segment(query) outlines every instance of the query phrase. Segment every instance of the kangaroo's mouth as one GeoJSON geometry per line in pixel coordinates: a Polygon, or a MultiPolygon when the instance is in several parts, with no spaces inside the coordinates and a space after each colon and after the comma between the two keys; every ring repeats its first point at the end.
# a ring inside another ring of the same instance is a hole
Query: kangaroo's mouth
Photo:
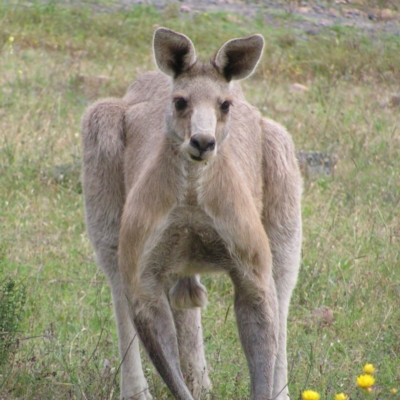
{"type": "Polygon", "coordinates": [[[202,162],[200,161],[204,161],[202,157],[195,156],[191,154],[190,153],[190,158],[195,161],[202,162]]]}
{"type": "Polygon", "coordinates": [[[195,149],[190,146],[186,149],[186,155],[188,159],[194,163],[206,163],[212,159],[216,154],[216,148],[215,148],[211,150],[200,151],[195,149]]]}

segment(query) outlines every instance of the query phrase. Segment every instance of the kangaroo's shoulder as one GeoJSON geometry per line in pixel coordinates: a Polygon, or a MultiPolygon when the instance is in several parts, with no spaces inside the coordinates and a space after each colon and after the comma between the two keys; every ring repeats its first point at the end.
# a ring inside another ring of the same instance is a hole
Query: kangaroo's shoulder
{"type": "Polygon", "coordinates": [[[264,145],[265,151],[275,153],[275,157],[279,155],[285,158],[295,158],[295,150],[293,141],[291,136],[283,125],[271,119],[262,116],[261,122],[261,126],[263,134],[264,145]]]}
{"type": "Polygon", "coordinates": [[[122,100],[130,106],[146,102],[156,106],[161,105],[160,102],[167,98],[167,97],[171,92],[171,81],[167,76],[159,72],[149,72],[140,76],[129,86],[126,94],[122,100]]]}

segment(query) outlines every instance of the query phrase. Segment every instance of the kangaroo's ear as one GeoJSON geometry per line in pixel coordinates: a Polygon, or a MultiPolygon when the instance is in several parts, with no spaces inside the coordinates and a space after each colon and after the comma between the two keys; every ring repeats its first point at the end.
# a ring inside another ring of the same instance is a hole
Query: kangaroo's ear
{"type": "Polygon", "coordinates": [[[158,68],[164,73],[170,76],[176,77],[191,67],[197,61],[195,50],[193,44],[189,38],[184,35],[165,28],[158,28],[154,34],[153,47],[155,59],[158,68]]]}
{"type": "Polygon", "coordinates": [[[261,57],[264,46],[264,40],[262,36],[258,34],[244,38],[232,39],[223,45],[216,55],[214,60],[214,64],[227,81],[242,79],[247,78],[255,69],[261,57]]]}

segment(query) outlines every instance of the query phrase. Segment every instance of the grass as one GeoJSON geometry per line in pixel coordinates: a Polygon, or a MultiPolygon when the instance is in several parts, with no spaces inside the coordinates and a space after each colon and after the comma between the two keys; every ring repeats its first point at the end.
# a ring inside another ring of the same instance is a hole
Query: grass
{"type": "MultiPolygon", "coordinates": [[[[399,92],[400,38],[389,34],[366,35],[358,29],[339,26],[327,28],[318,35],[304,37],[289,24],[285,27],[264,26],[262,14],[254,20],[226,13],[182,14],[172,6],[161,12],[151,7],[137,6],[127,11],[119,11],[105,2],[66,7],[55,3],[15,3],[0,6],[0,239],[0,272],[26,286],[26,303],[15,351],[5,365],[0,367],[0,398],[5,399],[117,399],[119,390],[117,341],[109,289],[103,276],[97,269],[85,230],[79,168],[74,167],[80,158],[80,118],[86,106],[99,96],[121,95],[132,80],[147,69],[154,69],[150,42],[155,28],[162,25],[184,32],[191,37],[201,57],[209,57],[225,40],[259,31],[267,40],[265,54],[257,72],[243,84],[249,99],[267,115],[288,127],[298,148],[338,154],[339,160],[334,178],[305,179],[303,202],[304,234],[302,269],[292,303],[289,325],[290,392],[295,400],[306,387],[318,390],[324,399],[333,399],[335,393],[346,392],[353,399],[397,399],[388,392],[393,387],[400,389],[400,311],[398,307],[400,292],[400,154],[399,109],[389,104],[390,94],[399,92]],[[356,388],[355,380],[365,362],[374,362],[376,385],[373,392],[368,395],[356,388]],[[334,322],[324,324],[313,312],[323,306],[333,310],[334,322]],[[302,83],[310,89],[307,93],[291,91],[292,83],[302,83]]],[[[232,307],[232,286],[224,276],[206,276],[204,281],[209,293],[209,305],[203,314],[207,356],[216,399],[248,399],[248,376],[245,361],[238,341],[232,307]]],[[[150,364],[144,366],[155,399],[172,398],[150,364]]]]}

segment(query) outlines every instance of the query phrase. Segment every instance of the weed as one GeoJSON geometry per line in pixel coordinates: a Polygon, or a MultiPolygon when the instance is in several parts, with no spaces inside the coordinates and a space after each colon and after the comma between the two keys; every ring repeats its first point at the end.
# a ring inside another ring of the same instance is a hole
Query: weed
{"type": "Polygon", "coordinates": [[[18,285],[14,280],[7,278],[0,281],[0,366],[7,362],[11,354],[17,350],[16,337],[23,313],[23,309],[26,298],[26,291],[23,285],[18,285]]]}

